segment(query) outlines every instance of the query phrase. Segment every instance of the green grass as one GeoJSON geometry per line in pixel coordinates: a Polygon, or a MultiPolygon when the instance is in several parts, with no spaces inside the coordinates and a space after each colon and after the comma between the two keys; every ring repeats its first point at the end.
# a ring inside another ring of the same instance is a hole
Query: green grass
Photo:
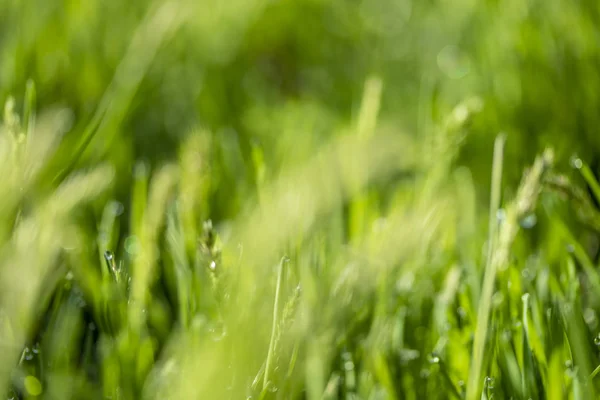
{"type": "Polygon", "coordinates": [[[598,249],[600,226],[600,185],[597,179],[600,64],[600,12],[596,1],[419,2],[381,0],[370,2],[305,0],[165,1],[20,1],[0,0],[0,100],[5,104],[0,135],[0,398],[43,399],[594,399],[600,391],[600,281],[598,249]]]}

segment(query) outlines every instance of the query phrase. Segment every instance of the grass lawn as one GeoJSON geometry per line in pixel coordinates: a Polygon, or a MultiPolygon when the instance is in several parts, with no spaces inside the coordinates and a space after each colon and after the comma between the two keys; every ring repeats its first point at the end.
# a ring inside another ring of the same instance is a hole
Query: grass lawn
{"type": "Polygon", "coordinates": [[[132,2],[113,0],[0,0],[0,209],[0,399],[456,399],[600,399],[600,149],[600,4],[595,0],[455,0],[229,0],[143,0],[132,2]]]}

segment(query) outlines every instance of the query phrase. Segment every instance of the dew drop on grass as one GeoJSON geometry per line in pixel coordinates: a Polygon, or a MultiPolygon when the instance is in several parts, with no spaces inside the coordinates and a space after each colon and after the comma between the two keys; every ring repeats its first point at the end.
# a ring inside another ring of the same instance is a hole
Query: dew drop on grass
{"type": "Polygon", "coordinates": [[[570,164],[573,168],[577,169],[581,169],[583,167],[583,163],[581,159],[578,156],[574,155],[570,158],[570,164]]]}
{"type": "Polygon", "coordinates": [[[34,356],[34,355],[30,348],[26,346],[23,352],[23,359],[29,361],[33,360],[34,356]]]}
{"type": "Polygon", "coordinates": [[[493,389],[495,384],[495,379],[492,377],[489,376],[485,378],[485,387],[488,389],[493,389]]]}
{"type": "Polygon", "coordinates": [[[537,217],[536,215],[532,213],[533,214],[529,214],[522,218],[519,222],[520,226],[524,229],[532,229],[537,223],[537,217]]]}
{"type": "Polygon", "coordinates": [[[420,377],[423,379],[427,379],[429,378],[431,373],[429,369],[422,369],[420,373],[420,377]]]}
{"type": "Polygon", "coordinates": [[[111,211],[114,216],[119,216],[123,214],[124,210],[124,205],[121,203],[117,201],[112,201],[110,204],[111,211]]]}
{"type": "Polygon", "coordinates": [[[138,253],[140,245],[136,236],[130,236],[125,239],[125,240],[124,244],[126,252],[130,254],[131,255],[135,255],[138,253]]]}
{"type": "Polygon", "coordinates": [[[439,356],[435,353],[431,353],[429,356],[428,361],[432,364],[437,364],[441,361],[440,360],[439,356]]]}
{"type": "Polygon", "coordinates": [[[567,369],[571,369],[573,365],[572,361],[570,360],[566,360],[565,363],[565,368],[567,369]]]}
{"type": "Polygon", "coordinates": [[[496,213],[496,217],[499,223],[502,223],[506,218],[506,212],[505,210],[501,208],[502,209],[498,209],[496,213]]]}
{"type": "Polygon", "coordinates": [[[596,336],[594,339],[594,343],[596,346],[600,346],[600,335],[596,336]]]}

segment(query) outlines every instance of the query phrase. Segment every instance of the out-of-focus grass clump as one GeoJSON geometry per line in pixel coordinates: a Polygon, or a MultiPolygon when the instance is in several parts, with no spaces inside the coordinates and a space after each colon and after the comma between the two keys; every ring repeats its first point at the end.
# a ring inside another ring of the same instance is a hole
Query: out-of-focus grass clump
{"type": "Polygon", "coordinates": [[[599,263],[600,185],[595,178],[600,145],[596,131],[600,121],[600,7],[596,1],[555,1],[267,0],[22,1],[0,0],[0,100],[4,106],[0,131],[0,395],[8,398],[89,399],[404,399],[595,398],[600,391],[600,286],[599,263]]]}

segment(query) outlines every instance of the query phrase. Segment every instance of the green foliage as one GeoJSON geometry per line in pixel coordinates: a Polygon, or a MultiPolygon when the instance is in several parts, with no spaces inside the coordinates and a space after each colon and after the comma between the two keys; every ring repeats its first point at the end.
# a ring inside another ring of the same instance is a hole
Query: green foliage
{"type": "Polygon", "coordinates": [[[0,101],[5,104],[0,129],[0,392],[10,398],[339,399],[403,399],[594,398],[600,390],[600,279],[598,263],[600,185],[597,180],[600,64],[600,7],[596,1],[430,1],[256,0],[28,1],[0,0],[0,101]]]}

